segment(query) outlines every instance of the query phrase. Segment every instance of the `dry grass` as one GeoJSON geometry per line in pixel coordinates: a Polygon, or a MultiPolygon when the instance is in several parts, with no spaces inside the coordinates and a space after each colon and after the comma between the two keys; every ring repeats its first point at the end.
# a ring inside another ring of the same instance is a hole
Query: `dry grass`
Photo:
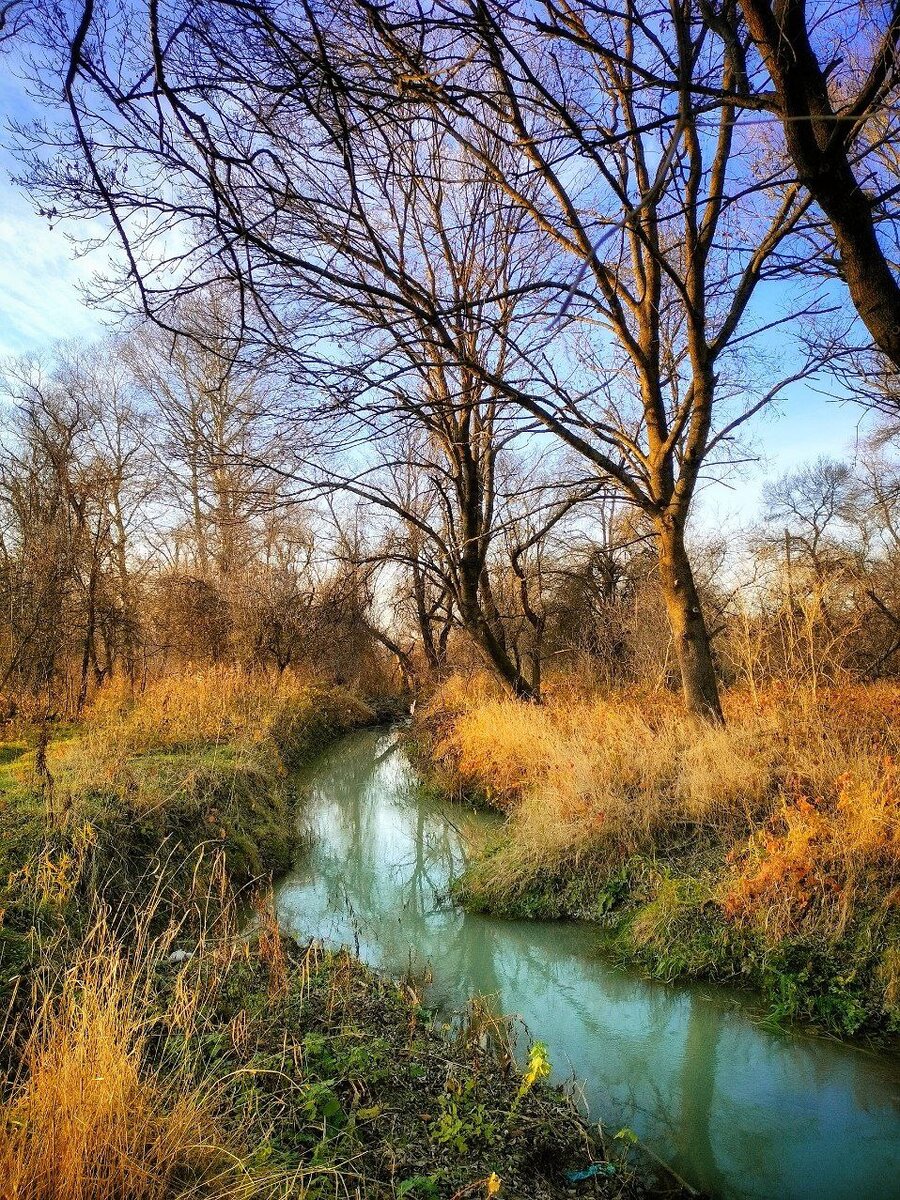
{"type": "Polygon", "coordinates": [[[466,699],[452,685],[438,697],[430,713],[439,719],[438,753],[464,786],[483,790],[491,801],[514,815],[517,836],[542,856],[610,840],[632,849],[678,824],[695,821],[719,825],[745,819],[765,805],[773,788],[778,764],[772,721],[759,713],[736,729],[723,730],[692,723],[669,696],[591,697],[552,696],[541,706],[528,706],[477,689],[466,699]]]}
{"type": "MultiPolygon", "coordinates": [[[[273,914],[264,897],[257,900],[257,919],[269,932],[269,940],[239,934],[239,913],[227,883],[224,858],[220,855],[212,876],[221,883],[221,896],[208,898],[200,924],[172,905],[162,880],[151,886],[139,910],[127,905],[111,917],[107,907],[95,899],[84,935],[71,934],[47,950],[35,975],[30,1004],[14,1008],[0,1030],[3,1061],[14,1064],[3,1084],[0,1105],[0,1200],[264,1200],[305,1196],[314,1180],[334,1188],[335,1168],[300,1162],[278,1165],[263,1152],[286,1095],[296,1088],[297,1058],[288,1052],[286,1030],[265,1042],[265,1075],[285,1084],[269,1110],[262,1101],[250,1103],[261,1064],[252,1062],[252,1017],[239,1005],[230,1023],[222,1020],[223,1007],[234,1007],[235,993],[253,1007],[252,981],[265,972],[270,981],[265,1013],[271,1018],[285,998],[287,967],[280,938],[273,941],[273,914]],[[171,950],[189,934],[191,952],[170,957],[171,950]]],[[[320,949],[312,944],[295,967],[294,986],[303,994],[309,973],[319,965],[320,949]]]]}
{"type": "Polygon", "coordinates": [[[223,666],[163,677],[149,683],[144,690],[134,696],[125,680],[114,680],[100,691],[86,718],[86,725],[104,742],[126,754],[158,749],[166,751],[205,747],[217,744],[253,748],[264,740],[273,720],[288,706],[311,719],[322,691],[313,682],[289,671],[277,679],[261,673],[250,674],[237,668],[223,666]]]}
{"type": "MultiPolygon", "coordinates": [[[[270,906],[257,905],[254,939],[234,937],[234,921],[208,928],[184,966],[165,962],[176,930],[150,938],[152,902],[130,929],[116,930],[100,915],[62,974],[47,971],[36,998],[34,1024],[14,1079],[6,1081],[0,1112],[0,1200],[300,1200],[304,1197],[393,1197],[405,1179],[435,1175],[445,1196],[485,1196],[488,1182],[502,1176],[504,1195],[563,1196],[562,1170],[592,1159],[600,1149],[568,1100],[539,1088],[544,1062],[534,1050],[523,1078],[514,1067],[506,1024],[478,1003],[458,1038],[422,1019],[421,996],[412,985],[373,975],[347,952],[286,945],[277,935],[270,906]],[[461,1143],[439,1136],[452,1095],[458,1098],[461,1143]]],[[[590,1195],[646,1195],[620,1167],[612,1184],[603,1177],[590,1195]]],[[[3,1056],[15,1059],[20,1039],[4,1029],[3,1056]]]]}
{"type": "MultiPolygon", "coordinates": [[[[275,775],[322,728],[342,729],[371,719],[372,714],[362,700],[350,693],[327,688],[290,671],[278,678],[229,667],[212,667],[183,674],[165,676],[150,682],[143,691],[135,692],[124,679],[114,678],[100,690],[79,727],[50,744],[47,759],[58,807],[70,808],[73,799],[95,792],[127,794],[136,808],[156,808],[167,792],[182,791],[192,783],[184,772],[201,772],[227,758],[229,770],[262,768],[275,775]]],[[[35,753],[31,750],[8,769],[23,786],[39,789],[41,782],[35,771],[35,753]]]]}
{"type": "MultiPolygon", "coordinates": [[[[41,977],[19,1071],[0,1110],[0,1198],[6,1200],[161,1200],[165,1197],[196,1195],[239,1195],[246,1176],[232,1135],[226,1137],[221,1121],[222,1089],[195,1072],[186,1053],[164,1076],[148,1063],[148,1045],[163,1017],[153,1005],[153,973],[171,946],[174,930],[152,939],[148,934],[154,909],[152,903],[126,938],[119,935],[102,915],[96,918],[84,943],[77,949],[61,981],[49,973],[41,977]]],[[[180,1009],[164,1015],[167,1022],[189,1030],[202,992],[194,985],[174,989],[180,1009]]]]}
{"type": "Polygon", "coordinates": [[[775,689],[755,697],[737,690],[725,696],[728,725],[722,729],[697,722],[685,715],[676,697],[656,692],[592,695],[559,683],[540,707],[505,699],[484,680],[473,682],[454,679],[436,696],[428,713],[440,759],[463,787],[484,791],[491,801],[511,814],[516,866],[526,875],[538,864],[548,865],[605,848],[618,854],[661,845],[690,831],[703,828],[726,845],[745,839],[785,810],[783,796],[812,795],[835,823],[831,838],[858,865],[841,876],[846,880],[885,845],[896,848],[895,834],[884,829],[896,819],[882,767],[885,755],[895,752],[899,729],[900,687],[886,686],[810,691],[775,689]]]}
{"type": "MultiPolygon", "coordinates": [[[[7,890],[15,902],[18,923],[44,914],[57,931],[35,942],[39,962],[26,955],[36,991],[30,1002],[15,988],[0,1036],[0,1061],[14,1064],[0,1091],[0,1200],[154,1200],[171,1197],[270,1198],[304,1194],[306,1171],[286,1170],[253,1159],[266,1130],[241,1101],[235,1077],[206,1059],[206,1042],[222,1035],[215,1027],[215,994],[226,985],[234,956],[246,955],[247,946],[235,938],[229,875],[232,849],[242,863],[255,849],[254,837],[269,851],[277,838],[293,849],[293,826],[275,794],[282,765],[272,726],[284,721],[299,741],[325,717],[337,728],[345,715],[359,718],[353,700],[287,674],[278,682],[232,670],[217,669],[156,681],[137,697],[117,681],[102,691],[81,727],[51,745],[48,756],[53,786],[41,819],[33,751],[20,754],[12,765],[24,827],[7,890]],[[118,885],[115,834],[117,813],[146,816],[157,814],[136,837],[137,859],[130,858],[129,830],[121,830],[126,875],[118,885]],[[179,927],[167,924],[176,913],[196,951],[182,969],[164,964],[179,927]],[[109,852],[94,862],[99,820],[109,852]],[[192,798],[200,809],[195,825],[185,824],[192,798]],[[112,926],[96,886],[117,915],[112,926]],[[203,933],[211,920],[219,929],[214,942],[203,933]],[[172,839],[166,821],[170,807],[175,821],[172,839]],[[57,921],[72,918],[69,934],[57,921]]],[[[269,974],[273,979],[281,943],[268,929],[269,974]]],[[[6,799],[2,812],[7,823],[19,820],[19,807],[6,799]]],[[[257,871],[271,870],[272,860],[264,855],[257,871]]]]}
{"type": "Polygon", "coordinates": [[[249,766],[265,739],[273,716],[288,702],[313,715],[312,690],[289,676],[276,685],[263,676],[250,676],[230,668],[214,668],[185,675],[168,676],[150,683],[143,692],[133,696],[124,681],[115,680],[101,690],[85,718],[81,736],[53,747],[49,767],[67,792],[76,795],[99,789],[129,794],[135,809],[155,808],[169,794],[191,789],[191,772],[202,770],[211,750],[223,748],[235,763],[249,766]],[[178,755],[173,772],[159,756],[178,755]]]}
{"type": "Polygon", "coordinates": [[[900,904],[900,771],[892,757],[870,761],[870,773],[843,776],[835,802],[802,796],[784,798],[768,826],[754,835],[744,851],[734,856],[737,868],[724,893],[725,914],[762,923],[770,937],[786,937],[809,925],[826,932],[831,938],[842,935],[857,906],[864,901],[886,912],[900,904]]]}

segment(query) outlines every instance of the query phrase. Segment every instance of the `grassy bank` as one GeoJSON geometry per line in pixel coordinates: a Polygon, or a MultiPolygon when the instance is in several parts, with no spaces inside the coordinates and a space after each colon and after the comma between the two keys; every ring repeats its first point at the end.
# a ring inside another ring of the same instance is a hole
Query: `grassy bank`
{"type": "Polygon", "coordinates": [[[458,886],[459,898],[473,910],[542,918],[570,916],[595,920],[608,951],[662,979],[707,978],[745,982],[761,992],[776,1019],[812,1022],[839,1035],[895,1033],[900,1026],[900,771],[896,758],[900,736],[900,689],[887,685],[810,690],[773,688],[763,695],[734,692],[726,696],[727,727],[700,725],[684,716],[676,698],[664,693],[589,695],[559,683],[540,708],[507,700],[486,681],[449,681],[419,719],[418,740],[441,787],[495,805],[509,815],[503,832],[477,856],[458,886]]]}
{"type": "Polygon", "coordinates": [[[0,996],[8,994],[40,944],[79,923],[86,908],[99,894],[110,904],[139,903],[143,891],[162,880],[174,896],[202,905],[211,888],[214,864],[220,864],[232,888],[288,868],[296,850],[295,798],[287,771],[339,733],[374,719],[374,711],[355,696],[285,676],[278,683],[222,668],[160,680],[135,697],[121,684],[106,688],[78,727],[9,729],[0,752],[0,996]]]}
{"type": "Polygon", "coordinates": [[[296,804],[288,771],[342,731],[374,720],[373,708],[351,695],[285,676],[277,683],[219,670],[157,682],[137,697],[109,687],[77,728],[9,730],[0,765],[0,975],[4,996],[0,1057],[0,1200],[169,1200],[174,1197],[280,1198],[337,1195],[403,1198],[568,1195],[567,1171],[586,1171],[579,1194],[611,1197],[649,1194],[623,1160],[584,1125],[570,1101],[543,1081],[549,1066],[538,1043],[522,1070],[513,1060],[505,1026],[480,1004],[462,1022],[443,1025],[425,1007],[416,984],[378,977],[349,955],[283,941],[261,890],[238,890],[287,867],[296,849],[296,804]],[[237,914],[255,896],[257,916],[248,935],[239,935],[237,914]]]}
{"type": "Polygon", "coordinates": [[[514,1067],[501,1026],[479,1013],[453,1033],[434,1022],[413,985],[374,976],[349,955],[281,942],[264,913],[256,940],[237,940],[219,917],[184,963],[172,963],[173,932],[149,937],[145,920],[122,941],[106,920],[99,920],[73,955],[61,986],[47,991],[23,1045],[21,1073],[11,1081],[0,1117],[0,1191],[4,1198],[57,1197],[75,1200],[149,1200],[158,1197],[422,1197],[558,1196],[567,1193],[566,1171],[593,1171],[579,1188],[584,1195],[628,1197],[645,1194],[628,1169],[607,1163],[603,1147],[587,1131],[569,1102],[541,1082],[545,1062],[537,1046],[524,1073],[514,1067]]]}

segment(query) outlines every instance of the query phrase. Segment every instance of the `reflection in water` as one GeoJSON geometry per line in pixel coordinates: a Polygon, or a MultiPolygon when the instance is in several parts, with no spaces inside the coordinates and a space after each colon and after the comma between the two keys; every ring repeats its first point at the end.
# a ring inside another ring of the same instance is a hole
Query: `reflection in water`
{"type": "Polygon", "coordinates": [[[355,947],[366,962],[395,972],[433,970],[432,999],[456,1008],[475,993],[497,995],[500,1010],[520,1017],[527,1028],[547,1042],[558,1077],[579,1079],[592,1117],[633,1126],[652,1149],[698,1186],[717,1196],[776,1199],[899,1198],[900,1063],[832,1043],[766,1033],[729,996],[696,988],[667,988],[609,968],[596,955],[591,927],[572,923],[516,922],[466,914],[443,900],[449,880],[465,859],[466,821],[489,822],[490,816],[462,816],[455,807],[421,799],[411,767],[391,735],[367,732],[344,740],[310,772],[306,821],[314,839],[312,850],[277,889],[277,911],[284,930],[355,947]]]}

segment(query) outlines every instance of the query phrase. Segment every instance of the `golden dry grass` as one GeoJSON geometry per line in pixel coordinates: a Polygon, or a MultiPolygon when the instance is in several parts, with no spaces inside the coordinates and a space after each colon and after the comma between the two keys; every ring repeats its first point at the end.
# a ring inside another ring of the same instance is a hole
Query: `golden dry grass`
{"type": "MultiPolygon", "coordinates": [[[[102,915],[96,919],[83,945],[78,948],[61,981],[44,976],[31,1016],[34,1023],[26,1042],[19,1074],[0,1110],[0,1198],[6,1200],[155,1200],[182,1195],[237,1195],[245,1177],[238,1150],[224,1133],[220,1120],[221,1095],[217,1086],[194,1074],[185,1057],[163,1076],[147,1064],[147,1044],[160,1017],[153,1004],[153,971],[169,949],[173,931],[156,938],[148,936],[154,906],[150,905],[126,940],[116,934],[102,915]]],[[[196,1013],[200,993],[196,985],[175,989],[182,1010],[168,1015],[187,1029],[196,1013]]]]}
{"type": "MultiPolygon", "coordinates": [[[[211,1018],[210,991],[226,981],[231,955],[247,952],[245,943],[222,931],[216,944],[205,944],[195,925],[213,919],[233,929],[226,866],[233,843],[225,840],[225,824],[236,826],[234,845],[242,862],[256,834],[272,850],[272,827],[292,845],[293,827],[275,801],[284,767],[274,725],[302,746],[306,732],[364,719],[367,711],[356,699],[287,673],[278,680],[223,667],[156,680],[138,695],[118,680],[102,689],[78,730],[50,745],[46,818],[34,825],[35,842],[14,873],[17,902],[59,913],[84,901],[85,869],[98,835],[93,822],[117,811],[115,797],[127,799],[127,813],[156,811],[163,819],[170,800],[177,824],[185,815],[184,797],[195,795],[216,847],[195,857],[178,848],[170,862],[165,819],[159,821],[160,849],[139,880],[125,879],[126,901],[111,900],[118,917],[113,930],[100,907],[83,943],[73,946],[50,938],[44,952],[57,967],[39,972],[35,997],[14,1026],[0,1033],[0,1048],[19,1065],[0,1093],[0,1200],[160,1200],[164,1197],[269,1198],[304,1194],[303,1174],[252,1163],[252,1138],[230,1079],[203,1066],[204,1023],[211,1018]],[[198,949],[165,991],[165,1010],[160,1009],[157,973],[177,931],[159,927],[183,903],[198,949]],[[195,776],[216,784],[208,794],[191,782],[195,776]],[[175,1044],[162,1056],[159,1038],[170,1039],[175,1030],[175,1044]],[[172,910],[172,887],[186,889],[172,910]],[[183,857],[190,877],[178,877],[183,857]]],[[[27,797],[41,785],[31,750],[14,763],[27,797]]],[[[269,925],[259,939],[274,980],[281,944],[269,925]]],[[[207,841],[207,825],[198,824],[198,836],[207,841]]]]}
{"type": "Polygon", "coordinates": [[[559,682],[540,707],[507,699],[485,680],[451,680],[437,694],[427,712],[440,760],[462,786],[479,790],[510,814],[516,851],[510,862],[523,873],[605,847],[618,853],[662,845],[671,838],[699,827],[726,845],[745,839],[784,811],[784,795],[811,797],[835,824],[830,838],[860,867],[887,847],[896,867],[896,811],[881,768],[886,756],[895,752],[900,731],[900,688],[890,685],[811,691],[774,687],[762,695],[736,691],[725,695],[726,727],[708,725],[686,716],[677,698],[662,692],[590,694],[559,682]]]}
{"type": "Polygon", "coordinates": [[[668,697],[550,697],[543,706],[526,705],[477,688],[466,698],[452,684],[432,703],[431,714],[439,717],[438,753],[465,786],[483,789],[491,801],[514,814],[517,836],[540,853],[614,839],[632,847],[679,823],[694,821],[716,824],[733,820],[735,813],[750,814],[766,802],[774,781],[777,755],[771,722],[759,713],[736,729],[724,730],[691,722],[668,697]]]}
{"type": "MultiPolygon", "coordinates": [[[[324,689],[313,680],[290,671],[276,677],[221,665],[158,678],[137,692],[124,679],[114,678],[99,691],[74,735],[51,743],[47,758],[57,795],[75,797],[97,791],[128,793],[136,807],[157,807],[166,788],[184,790],[186,769],[203,771],[217,753],[227,757],[231,766],[257,767],[263,763],[274,774],[282,770],[281,753],[287,748],[276,744],[279,725],[301,746],[306,731],[331,720],[335,728],[350,727],[372,716],[363,701],[349,693],[324,689]]],[[[24,783],[35,785],[33,752],[24,756],[16,768],[24,783]]]]}
{"type": "Polygon", "coordinates": [[[810,924],[834,938],[844,931],[857,905],[863,902],[885,913],[900,904],[900,770],[890,755],[879,761],[873,756],[864,775],[860,769],[839,779],[837,799],[832,802],[820,797],[784,796],[766,827],[755,834],[740,853],[733,855],[736,868],[724,891],[724,909],[728,916],[762,922],[770,936],[785,937],[810,924]]]}
{"type": "Polygon", "coordinates": [[[277,678],[260,673],[249,673],[228,665],[164,676],[149,683],[143,691],[134,695],[125,680],[116,679],[101,689],[86,717],[86,724],[100,736],[131,753],[147,750],[176,750],[222,744],[251,747],[264,740],[273,718],[289,704],[301,713],[314,714],[318,697],[315,683],[289,671],[277,678]]]}

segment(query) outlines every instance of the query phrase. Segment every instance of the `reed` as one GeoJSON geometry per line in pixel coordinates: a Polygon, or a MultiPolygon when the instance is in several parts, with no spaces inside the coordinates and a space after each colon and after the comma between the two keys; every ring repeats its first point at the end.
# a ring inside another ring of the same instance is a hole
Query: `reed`
{"type": "MultiPolygon", "coordinates": [[[[162,895],[158,891],[140,912],[116,923],[99,905],[82,942],[67,955],[62,971],[48,960],[37,974],[34,1000],[26,1015],[30,1026],[0,1114],[0,1196],[6,1200],[154,1200],[187,1195],[236,1196],[247,1178],[233,1118],[225,1132],[227,1089],[221,1079],[199,1070],[191,1042],[198,1037],[197,1018],[203,990],[186,966],[166,1008],[160,1011],[156,976],[174,941],[177,924],[152,934],[162,895]],[[180,1053],[161,1056],[156,1043],[161,1029],[181,1029],[180,1053]]],[[[201,937],[201,952],[214,949],[201,937]]],[[[6,1034],[15,1043],[18,1030],[6,1034]]]]}

